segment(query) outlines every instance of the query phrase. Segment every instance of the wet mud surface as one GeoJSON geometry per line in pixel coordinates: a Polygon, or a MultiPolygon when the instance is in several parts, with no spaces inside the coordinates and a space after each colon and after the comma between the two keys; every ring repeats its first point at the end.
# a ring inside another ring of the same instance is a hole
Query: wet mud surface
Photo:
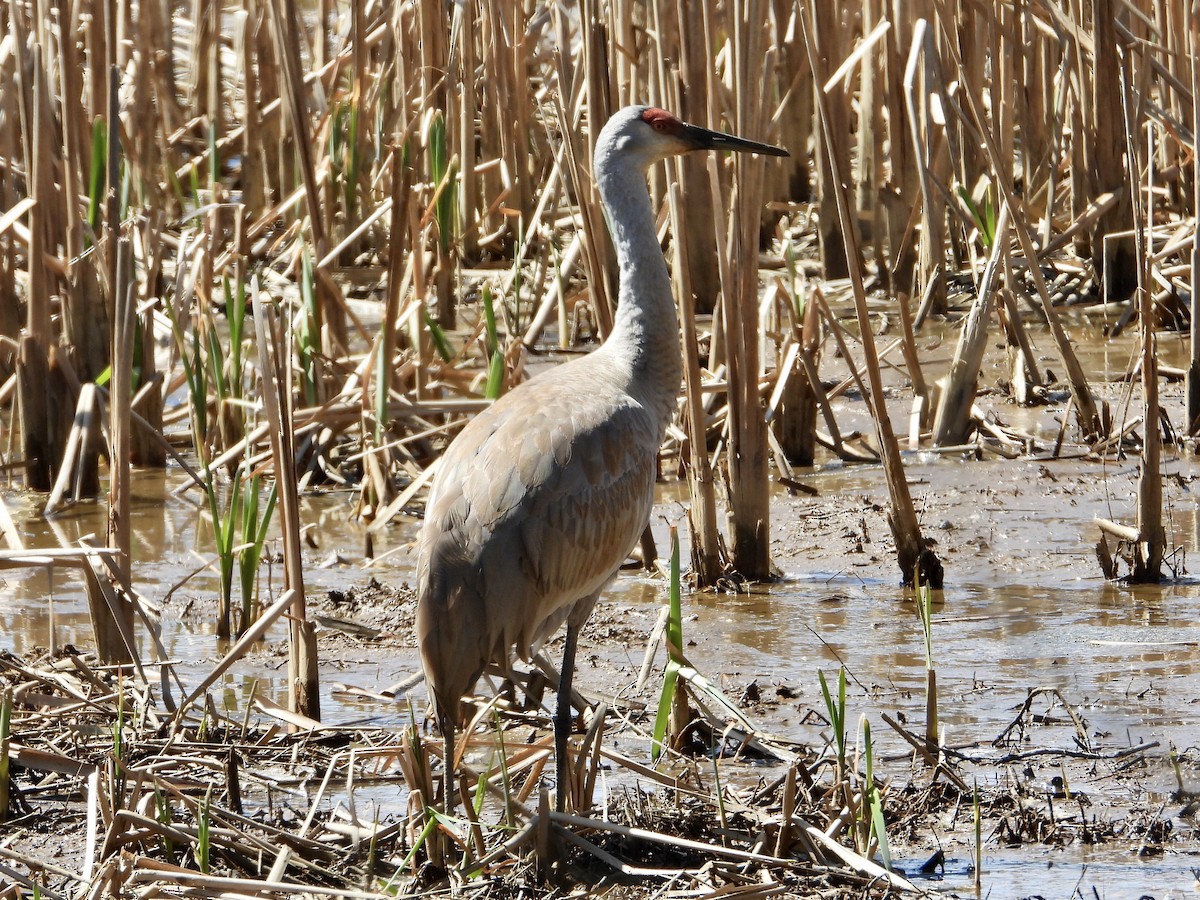
{"type": "MultiPolygon", "coordinates": [[[[853,748],[867,720],[875,740],[876,771],[888,780],[888,834],[898,866],[926,890],[973,897],[974,789],[978,786],[984,848],[983,897],[1190,897],[1200,868],[1197,794],[1200,790],[1200,590],[1186,554],[1200,542],[1199,469],[1193,456],[1168,454],[1164,460],[1164,498],[1174,580],[1137,588],[1103,580],[1094,553],[1097,516],[1130,523],[1135,520],[1136,458],[1051,458],[1060,407],[1024,409],[996,402],[993,416],[1037,438],[1025,456],[1012,460],[974,451],[907,454],[905,464],[922,525],[945,565],[947,589],[934,599],[930,660],[937,673],[942,750],[936,759],[915,749],[902,733],[924,733],[926,652],[914,597],[899,588],[886,517],[887,496],[880,468],[828,462],[796,476],[813,493],[776,491],[772,508],[773,558],[782,573],[777,582],[743,593],[686,593],[683,635],[689,660],[743,709],[761,730],[789,746],[822,748],[831,737],[817,672],[833,680],[842,664],[848,674],[847,715],[853,748]]],[[[412,625],[415,520],[373,535],[374,559],[366,558],[366,527],[350,520],[350,494],[320,491],[304,497],[309,602],[320,631],[323,717],[333,723],[397,730],[425,711],[422,686],[386,695],[420,671],[412,625]]],[[[164,643],[186,683],[196,683],[224,652],[212,635],[215,577],[206,549],[212,540],[201,511],[171,476],[136,474],[135,545],[141,590],[161,608],[164,643]]],[[[630,569],[619,576],[589,622],[582,639],[577,683],[589,699],[606,700],[621,716],[608,737],[619,751],[645,760],[664,653],[659,648],[647,682],[639,686],[647,644],[667,595],[662,574],[630,569]]],[[[40,647],[90,644],[86,603],[77,571],[5,571],[0,595],[4,648],[25,655],[40,647]]],[[[287,657],[280,628],[213,690],[221,705],[240,716],[252,689],[284,699],[287,657]]],[[[32,498],[10,493],[6,498],[32,546],[60,546],[103,529],[103,508],[81,503],[48,524],[36,514],[32,498]]],[[[779,778],[781,766],[725,743],[721,780],[744,791],[779,778]]],[[[669,524],[678,525],[686,543],[686,491],[678,484],[665,484],[653,524],[660,553],[666,553],[669,524]]],[[[45,828],[46,852],[68,856],[73,812],[45,828]]],[[[281,566],[269,560],[263,586],[277,591],[281,566]]],[[[546,648],[556,662],[560,640],[546,648]]]]}

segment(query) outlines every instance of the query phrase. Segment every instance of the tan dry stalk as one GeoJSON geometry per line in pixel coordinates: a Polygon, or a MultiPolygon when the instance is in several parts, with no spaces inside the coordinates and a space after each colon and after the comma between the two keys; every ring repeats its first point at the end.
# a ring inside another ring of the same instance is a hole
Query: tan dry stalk
{"type": "Polygon", "coordinates": [[[583,0],[580,5],[581,17],[581,48],[585,71],[579,109],[586,109],[587,127],[583,128],[582,111],[579,116],[564,116],[562,107],[558,108],[560,121],[568,124],[564,132],[568,146],[569,168],[575,176],[576,194],[584,221],[588,281],[597,328],[601,337],[607,337],[612,326],[617,294],[615,253],[609,237],[599,196],[590,172],[597,135],[615,108],[609,81],[609,54],[602,27],[596,16],[595,6],[598,0],[583,0]]]}
{"type": "Polygon", "coordinates": [[[889,287],[895,294],[907,296],[918,293],[913,283],[916,261],[915,244],[910,238],[919,211],[920,175],[907,129],[906,100],[903,88],[904,61],[912,42],[912,27],[918,16],[911,0],[890,0],[884,11],[890,11],[889,21],[891,26],[885,40],[886,75],[883,107],[888,123],[888,161],[890,168],[890,180],[880,191],[881,213],[885,220],[881,231],[885,230],[890,262],[886,274],[889,287]]]}
{"type": "MultiPolygon", "coordinates": [[[[1136,261],[1137,301],[1141,347],[1141,371],[1144,427],[1143,431],[1142,464],[1138,479],[1137,502],[1137,524],[1140,547],[1131,577],[1136,583],[1160,582],[1166,539],[1163,517],[1162,491],[1160,407],[1158,385],[1158,348],[1155,327],[1156,314],[1149,283],[1151,263],[1146,231],[1153,225],[1153,165],[1146,168],[1148,182],[1145,193],[1148,207],[1143,211],[1143,196],[1139,178],[1143,163],[1151,162],[1139,152],[1134,103],[1145,96],[1145,77],[1136,89],[1129,82],[1130,58],[1127,50],[1121,58],[1120,80],[1125,143],[1126,193],[1130,196],[1134,223],[1134,257],[1136,261]]],[[[1148,67],[1143,66],[1141,75],[1148,75],[1148,67]]]]}
{"type": "Polygon", "coordinates": [[[131,569],[130,474],[129,462],[131,422],[130,411],[133,389],[132,383],[135,328],[136,284],[133,274],[132,241],[122,236],[117,245],[117,278],[115,283],[112,358],[112,378],[109,399],[109,455],[110,463],[107,544],[119,552],[118,567],[125,579],[129,580],[131,569]]]}
{"type": "MultiPolygon", "coordinates": [[[[757,266],[745,264],[757,256],[764,161],[739,155],[733,162],[734,175],[728,200],[724,196],[716,157],[708,160],[722,291],[721,314],[727,342],[725,360],[728,370],[729,428],[728,471],[731,557],[734,568],[745,578],[759,580],[771,578],[769,478],[767,428],[759,389],[760,361],[757,266]],[[721,210],[732,209],[727,223],[721,210]]],[[[766,7],[761,3],[750,3],[729,12],[727,27],[732,36],[732,52],[727,62],[732,80],[741,87],[733,96],[732,122],[735,133],[764,135],[767,120],[762,89],[773,58],[765,49],[766,7]]],[[[709,114],[714,125],[718,119],[714,109],[709,114]]],[[[716,94],[710,91],[710,103],[715,105],[716,94]]]]}
{"type": "MultiPolygon", "coordinates": [[[[818,236],[823,275],[826,280],[847,278],[852,270],[861,270],[861,260],[847,258],[848,243],[839,232],[841,228],[836,194],[839,189],[835,168],[850,158],[850,110],[848,97],[844,100],[839,92],[836,102],[825,102],[829,139],[818,138],[815,142],[815,153],[817,160],[818,236]]],[[[842,60],[845,56],[841,7],[837,4],[815,0],[811,5],[812,38],[818,53],[826,60],[842,60]]],[[[817,78],[813,89],[820,94],[825,83],[817,78]]]]}
{"type": "MultiPolygon", "coordinates": [[[[130,472],[128,460],[130,446],[134,313],[134,295],[136,284],[132,276],[132,247],[128,238],[120,238],[114,255],[118,260],[113,328],[112,381],[109,402],[109,477],[107,545],[117,552],[116,568],[123,581],[129,582],[131,569],[130,472]]],[[[105,664],[126,664],[132,662],[134,616],[132,602],[101,581],[102,575],[93,569],[86,583],[98,657],[105,664]]]]}
{"type": "Polygon", "coordinates": [[[702,393],[702,377],[699,363],[693,294],[691,288],[690,243],[683,234],[694,229],[686,226],[680,203],[681,184],[672,182],[668,194],[674,236],[674,280],[681,333],[685,393],[683,418],[689,438],[689,452],[686,471],[691,503],[689,511],[691,562],[696,588],[714,586],[727,568],[727,563],[718,525],[715,486],[707,448],[707,434],[702,393]]]}
{"type": "Polygon", "coordinates": [[[31,209],[27,251],[28,269],[25,330],[21,339],[17,368],[17,390],[23,454],[26,463],[26,483],[37,490],[50,491],[67,438],[70,403],[58,367],[52,365],[51,354],[54,341],[51,323],[50,298],[53,282],[45,260],[51,249],[52,224],[49,220],[57,201],[52,172],[53,157],[49,146],[54,129],[48,108],[46,80],[40,45],[34,44],[31,54],[26,55],[23,12],[14,1],[9,8],[17,63],[22,142],[31,195],[36,204],[31,209]],[[25,75],[32,71],[32,81],[25,75]]]}
{"type": "MultiPolygon", "coordinates": [[[[854,197],[854,210],[867,246],[874,246],[880,270],[886,270],[879,233],[875,219],[879,191],[884,181],[883,164],[883,141],[884,123],[882,117],[872,114],[859,116],[856,132],[857,158],[857,175],[854,197]]],[[[878,107],[880,72],[876,53],[869,50],[861,56],[858,99],[860,109],[874,111],[878,107]]],[[[861,0],[861,41],[868,41],[876,28],[885,24],[881,12],[881,0],[861,0]]]]}
{"type": "Polygon", "coordinates": [[[775,390],[781,395],[777,413],[773,420],[781,449],[788,463],[792,465],[811,466],[815,463],[817,411],[823,397],[823,389],[817,376],[823,339],[818,305],[810,300],[803,304],[799,321],[795,321],[795,302],[789,292],[782,301],[787,307],[790,333],[788,350],[782,354],[776,375],[780,383],[775,390]]]}
{"type": "MultiPolygon", "coordinates": [[[[1075,407],[1078,421],[1085,440],[1094,441],[1103,436],[1103,428],[1097,406],[1080,363],[1054,305],[1037,261],[1038,255],[1007,176],[1007,171],[988,129],[984,127],[976,132],[986,153],[995,176],[999,202],[1008,206],[1013,212],[1012,228],[1028,264],[1028,271],[1034,283],[1054,343],[1064,369],[1075,407]]],[[[951,44],[946,47],[957,68],[963,88],[958,94],[966,100],[967,110],[977,123],[986,121],[977,98],[977,87],[969,81],[961,59],[951,44]]],[[[950,20],[943,0],[935,0],[939,7],[939,19],[945,28],[950,20]]]]}
{"type": "MultiPolygon", "coordinates": [[[[904,585],[915,585],[918,580],[935,588],[941,588],[941,567],[931,550],[927,550],[917,519],[885,400],[879,363],[860,269],[852,266],[849,272],[862,342],[865,367],[869,385],[868,401],[876,426],[891,502],[889,522],[895,541],[897,557],[904,585]]],[[[832,155],[833,139],[824,90],[817,93],[818,117],[822,135],[830,150],[833,185],[847,258],[859,259],[856,230],[852,221],[840,159],[832,155]]],[[[802,21],[805,43],[815,82],[821,86],[826,83],[823,65],[813,40],[810,18],[805,10],[802,21]]]]}
{"type": "Polygon", "coordinates": [[[931,439],[936,447],[963,443],[967,441],[972,409],[977,394],[979,373],[982,365],[998,284],[998,277],[1004,250],[1007,246],[1009,217],[1008,206],[1003,206],[1000,211],[994,237],[994,244],[969,313],[964,319],[958,343],[940,396],[931,439]]]}
{"type": "Polygon", "coordinates": [[[255,278],[251,286],[251,291],[259,356],[263,410],[268,424],[279,500],[284,562],[284,591],[294,595],[289,620],[289,707],[291,711],[316,720],[320,719],[318,659],[314,623],[307,618],[300,534],[299,498],[296,477],[292,407],[292,344],[280,332],[274,312],[264,299],[255,278]]]}
{"type": "MultiPolygon", "coordinates": [[[[1187,433],[1193,437],[1200,436],[1200,318],[1194,305],[1190,326],[1190,360],[1187,376],[1186,391],[1187,413],[1187,433]]],[[[1193,7],[1188,19],[1188,42],[1191,76],[1192,103],[1191,110],[1193,128],[1200,127],[1200,64],[1196,64],[1200,56],[1200,8],[1193,7]]],[[[1192,157],[1193,210],[1200,210],[1200,154],[1194,153],[1192,157]]],[[[1196,285],[1200,285],[1200,242],[1194,241],[1190,258],[1190,273],[1195,297],[1196,285]]]]}
{"type": "Polygon", "coordinates": [[[945,233],[942,223],[943,207],[932,186],[935,151],[930,145],[930,140],[937,132],[932,123],[930,104],[931,82],[941,84],[940,72],[928,63],[932,42],[925,19],[915,23],[903,84],[908,114],[909,134],[913,147],[921,199],[922,233],[918,255],[918,282],[922,301],[914,323],[919,328],[929,311],[945,311],[944,254],[945,233]],[[922,59],[926,60],[925,66],[919,64],[922,59]]]}
{"type": "Polygon", "coordinates": [[[1131,236],[1108,240],[1109,233],[1127,232],[1133,211],[1129,192],[1136,189],[1137,179],[1127,180],[1124,162],[1124,140],[1114,124],[1123,120],[1123,93],[1120,81],[1121,61],[1117,45],[1117,19],[1120,0],[1090,0],[1092,35],[1091,95],[1087,111],[1090,115],[1088,134],[1092,155],[1089,171],[1092,195],[1111,190],[1119,192],[1118,201],[1097,223],[1092,238],[1092,259],[1096,272],[1102,277],[1105,295],[1108,299],[1121,300],[1129,296],[1137,285],[1139,263],[1131,236]]]}
{"type": "MultiPolygon", "coordinates": [[[[325,213],[320,198],[313,144],[306,101],[308,91],[300,72],[299,21],[294,0],[263,0],[269,4],[277,59],[282,63],[284,96],[289,125],[300,164],[307,205],[309,228],[316,258],[321,261],[326,257],[329,247],[325,213]]],[[[315,327],[323,350],[333,358],[348,351],[344,297],[325,266],[316,266],[314,270],[318,317],[315,327]]],[[[318,396],[322,398],[323,378],[317,377],[318,396]]]]}

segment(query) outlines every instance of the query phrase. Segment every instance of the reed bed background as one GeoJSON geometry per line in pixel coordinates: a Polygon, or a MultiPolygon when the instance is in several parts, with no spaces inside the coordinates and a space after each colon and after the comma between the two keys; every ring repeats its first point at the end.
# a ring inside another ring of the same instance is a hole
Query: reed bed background
{"type": "MultiPolygon", "coordinates": [[[[663,467],[693,481],[695,572],[703,585],[724,575],[769,578],[767,494],[772,476],[812,462],[819,441],[846,460],[883,458],[889,474],[901,577],[912,582],[922,548],[881,383],[879,357],[900,355],[912,404],[908,447],[992,441],[972,411],[987,334],[1001,335],[1011,348],[1013,398],[1034,403],[1048,386],[1039,351],[1058,357],[1076,420],[1062,438],[1104,452],[1124,427],[1090,388],[1056,310],[1062,300],[1126,303],[1121,325],[1188,327],[1196,185],[1193,145],[1195,24],[1183,3],[879,4],[707,4],[381,4],[344,12],[282,4],[4,6],[0,98],[0,321],[9,478],[51,494],[48,513],[66,498],[97,495],[100,456],[156,466],[181,450],[203,491],[271,473],[256,299],[279,312],[277,384],[296,431],[290,449],[300,485],[329,481],[359,486],[359,514],[380,526],[418,505],[439,449],[468,414],[525,377],[530,360],[555,346],[570,352],[602,339],[611,323],[615,273],[588,165],[596,125],[625,102],[662,103],[687,118],[786,144],[794,157],[781,161],[684,159],[653,176],[676,274],[687,352],[687,397],[663,467]],[[877,440],[844,441],[828,401],[850,386],[822,384],[821,362],[832,351],[845,357],[877,424],[877,440]],[[924,372],[912,333],[953,306],[968,315],[950,372],[924,372]],[[895,313],[903,336],[881,352],[861,335],[895,313]],[[729,535],[715,527],[714,484],[731,508],[729,535]],[[1048,325],[1038,347],[1027,323],[1048,325]]],[[[1154,335],[1147,332],[1142,369],[1145,421],[1157,421],[1154,335]]],[[[126,488],[110,478],[118,550],[126,488]]],[[[1197,427],[1195,367],[1189,375],[1186,435],[1197,427]]]]}
{"type": "MultiPolygon", "coordinates": [[[[225,664],[285,613],[292,632],[292,710],[316,719],[316,656],[305,604],[296,493],[321,482],[352,486],[372,534],[418,512],[440,451],[468,416],[523,379],[540,356],[583,351],[603,339],[612,321],[616,273],[588,163],[599,124],[626,102],[662,104],[688,120],[788,146],[788,161],[684,158],[650,175],[679,302],[687,388],[661,457],[663,474],[690,482],[692,575],[698,587],[771,577],[769,491],[821,457],[884,463],[900,579],[940,588],[942,567],[922,534],[905,479],[901,450],[925,447],[1001,455],[1141,452],[1144,462],[1136,523],[1102,522],[1105,574],[1153,582],[1164,574],[1160,444],[1192,442],[1200,426],[1200,343],[1191,298],[1200,262],[1194,231],[1200,170],[1194,137],[1200,100],[1200,19],[1183,0],[822,2],[376,2],[80,3],[9,0],[0,12],[0,464],[11,485],[46,492],[45,515],[106,490],[111,522],[105,545],[58,549],[87,581],[102,662],[137,665],[140,604],[130,552],[128,465],[178,465],[211,515],[222,580],[216,631],[237,641],[225,664]],[[1068,338],[1064,307],[1107,303],[1115,328],[1138,328],[1141,352],[1122,403],[1094,389],[1068,338]],[[1057,387],[1072,398],[1055,442],[990,424],[975,407],[984,349],[1000,340],[1007,347],[1008,389],[1016,403],[1041,403],[1057,387]],[[916,339],[922,326],[948,316],[962,330],[949,370],[926,371],[916,339]],[[256,571],[270,529],[283,529],[287,577],[281,597],[258,597],[256,571]],[[1190,336],[1190,369],[1162,373],[1156,343],[1163,328],[1190,336]],[[856,391],[876,424],[869,437],[839,425],[832,400],[856,391]],[[1187,379],[1182,421],[1171,421],[1157,396],[1163,375],[1187,379]],[[900,337],[876,347],[882,321],[900,322],[900,337]]],[[[46,565],[47,555],[29,552],[2,513],[11,564],[46,565]]]]}

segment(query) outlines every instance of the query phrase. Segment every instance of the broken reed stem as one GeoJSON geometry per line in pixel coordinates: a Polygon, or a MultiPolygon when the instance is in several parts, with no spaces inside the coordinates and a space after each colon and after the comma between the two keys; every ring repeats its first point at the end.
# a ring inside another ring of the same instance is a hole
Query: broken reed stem
{"type": "Polygon", "coordinates": [[[1003,252],[1007,245],[1009,217],[1008,206],[1002,206],[996,225],[993,246],[970,311],[964,319],[961,332],[940,399],[934,423],[932,439],[934,446],[947,446],[965,442],[968,437],[971,411],[977,393],[979,372],[983,361],[989,325],[995,305],[995,296],[1003,252]]]}

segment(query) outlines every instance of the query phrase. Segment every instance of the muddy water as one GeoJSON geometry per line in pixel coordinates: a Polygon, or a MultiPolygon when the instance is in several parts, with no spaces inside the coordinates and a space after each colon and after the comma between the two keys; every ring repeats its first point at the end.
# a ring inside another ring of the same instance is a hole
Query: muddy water
{"type": "MultiPolygon", "coordinates": [[[[908,460],[914,498],[946,564],[948,586],[934,608],[932,653],[941,691],[940,718],[948,745],[996,756],[989,743],[1015,718],[1030,688],[1055,688],[1086,722],[1087,740],[1101,752],[1159,741],[1132,787],[1130,778],[1098,778],[1086,788],[1123,807],[1135,791],[1143,804],[1165,803],[1175,786],[1165,747],[1200,748],[1200,629],[1200,592],[1194,579],[1133,589],[1100,580],[1092,555],[1096,514],[1131,521],[1134,463],[1107,465],[1077,461],[964,461],[916,454],[908,460]]],[[[811,743],[822,737],[809,712],[822,709],[816,672],[847,667],[849,720],[870,719],[879,751],[906,780],[905,746],[881,721],[883,711],[918,728],[924,714],[925,651],[913,599],[897,587],[882,508],[886,497],[878,468],[830,466],[801,475],[818,495],[774,498],[775,556],[785,576],[769,588],[746,595],[694,595],[687,600],[685,630],[691,660],[736,698],[754,681],[767,703],[749,711],[768,732],[811,743]]],[[[136,473],[134,542],[139,590],[163,608],[163,642],[187,683],[197,679],[221,653],[213,633],[215,572],[206,566],[212,533],[197,506],[172,494],[179,482],[156,473],[136,473]]],[[[988,850],[983,890],[987,897],[1067,896],[1136,897],[1192,890],[1197,857],[1181,853],[1141,861],[1121,842],[1100,848],[988,850]]],[[[393,553],[370,570],[363,569],[364,531],[348,520],[349,495],[332,493],[305,497],[309,593],[352,587],[373,574],[393,584],[410,579],[412,525],[391,530],[375,543],[377,554],[393,553]]],[[[0,607],[3,648],[26,654],[36,646],[91,643],[82,582],[76,570],[61,567],[4,571],[0,607]]],[[[338,684],[372,687],[394,683],[416,667],[415,654],[405,649],[363,662],[340,658],[327,669],[323,709],[328,720],[400,724],[406,715],[399,706],[343,702],[338,684]]],[[[82,503],[47,524],[24,494],[5,495],[29,546],[67,546],[85,534],[103,534],[103,506],[82,503]]],[[[219,702],[231,710],[242,709],[252,686],[284,696],[284,659],[275,653],[247,659],[218,690],[219,702]]],[[[1171,536],[1176,546],[1197,547],[1200,520],[1190,494],[1192,461],[1172,458],[1166,463],[1171,536]]],[[[633,575],[620,577],[604,607],[604,616],[638,625],[652,620],[663,597],[660,581],[633,575]]],[[[929,848],[909,847],[910,865],[940,842],[949,856],[943,879],[929,888],[970,893],[969,848],[961,822],[934,834],[929,848]]],[[[1048,696],[1034,706],[1047,720],[1028,729],[1023,747],[1074,747],[1075,732],[1061,707],[1048,696]]],[[[641,650],[600,640],[592,651],[609,660],[614,691],[635,675],[641,650]]],[[[681,520],[679,489],[666,487],[657,513],[660,547],[666,544],[665,522],[681,520]]],[[[1200,773],[1184,768],[1189,789],[1200,788],[1200,773]]],[[[268,586],[279,579],[278,565],[263,570],[268,586]]],[[[980,778],[996,777],[997,768],[980,768],[980,778]]],[[[1034,781],[1053,776],[1034,765],[1034,781]]]]}
{"type": "MultiPolygon", "coordinates": [[[[1014,720],[1030,688],[1055,689],[1085,721],[1086,741],[1102,753],[1155,742],[1146,767],[1118,775],[1102,762],[1085,789],[1123,812],[1131,803],[1178,812],[1168,795],[1176,786],[1165,748],[1200,749],[1200,586],[1189,576],[1159,587],[1130,588],[1102,581],[1093,554],[1097,516],[1133,523],[1138,470],[1134,459],[1104,462],[1041,459],[1001,460],[922,452],[907,455],[907,470],[923,527],[946,564],[947,589],[935,602],[932,645],[945,741],[967,753],[998,755],[990,743],[1014,720]]],[[[881,713],[906,720],[915,731],[924,717],[925,649],[913,599],[898,588],[885,516],[886,491],[879,468],[828,463],[798,476],[817,496],[776,494],[772,510],[773,555],[784,575],[776,584],[748,595],[697,595],[687,598],[685,631],[690,659],[736,699],[754,682],[765,703],[748,711],[770,733],[811,743],[822,739],[811,712],[823,709],[816,672],[832,676],[843,663],[849,672],[848,721],[869,718],[879,751],[901,785],[908,776],[906,745],[882,722],[881,713]]],[[[213,635],[216,587],[211,530],[195,493],[178,495],[178,474],[136,472],[133,509],[136,586],[162,610],[162,640],[186,684],[194,684],[223,652],[213,635]]],[[[1192,842],[1158,858],[1139,859],[1133,838],[1096,848],[1006,850],[987,844],[983,895],[995,898],[1191,896],[1200,859],[1192,842]]],[[[372,575],[394,585],[411,579],[413,524],[390,528],[374,541],[378,561],[366,569],[364,528],[349,520],[351,495],[334,491],[303,498],[309,595],[359,585],[372,575]]],[[[0,648],[27,655],[36,647],[91,644],[82,577],[76,569],[0,570],[0,648]]],[[[340,684],[372,689],[398,682],[418,665],[409,641],[373,657],[327,659],[322,688],[325,719],[398,726],[407,717],[404,707],[346,700],[340,684]]],[[[104,506],[80,503],[47,523],[28,494],[4,494],[29,547],[72,546],[82,535],[104,535],[104,506]]],[[[1197,465],[1192,458],[1166,458],[1164,488],[1171,544],[1192,552],[1200,543],[1200,511],[1195,501],[1197,465]]],[[[664,599],[660,580],[623,574],[598,611],[598,617],[644,635],[664,599]]],[[[252,689],[285,696],[285,660],[270,650],[243,661],[217,688],[218,703],[241,711],[252,689]]],[[[949,856],[943,880],[926,886],[972,896],[964,825],[934,824],[929,846],[906,847],[906,866],[942,844],[949,856]]],[[[615,641],[598,627],[588,652],[604,666],[603,688],[620,692],[634,679],[642,657],[637,641],[615,641]]],[[[1042,718],[1013,749],[1074,748],[1077,735],[1062,707],[1046,695],[1033,706],[1042,718]]],[[[1061,407],[1019,408],[999,403],[992,411],[1001,421],[1039,439],[1042,456],[1058,432],[1061,407]]],[[[1129,367],[1131,345],[1087,341],[1087,369],[1114,377],[1129,367]]],[[[654,518],[660,548],[667,546],[666,522],[684,525],[684,499],[678,486],[665,486],[654,518]]],[[[951,341],[932,342],[925,348],[934,363],[954,350],[951,341]]],[[[264,586],[277,589],[282,570],[270,562],[263,569],[264,586]]],[[[1185,787],[1200,791],[1200,772],[1184,760],[1185,787]]],[[[1054,775],[1034,762],[1027,777],[1036,785],[1054,775]]],[[[845,401],[845,428],[852,427],[862,403],[845,401]]],[[[980,766],[979,779],[1002,777],[1000,768],[980,766]]],[[[1164,345],[1163,360],[1177,363],[1178,347],[1164,345]]],[[[1182,553],[1171,561],[1182,574],[1187,562],[1182,553]]],[[[1090,337],[1096,326],[1077,326],[1079,337],[1090,337]]]]}

